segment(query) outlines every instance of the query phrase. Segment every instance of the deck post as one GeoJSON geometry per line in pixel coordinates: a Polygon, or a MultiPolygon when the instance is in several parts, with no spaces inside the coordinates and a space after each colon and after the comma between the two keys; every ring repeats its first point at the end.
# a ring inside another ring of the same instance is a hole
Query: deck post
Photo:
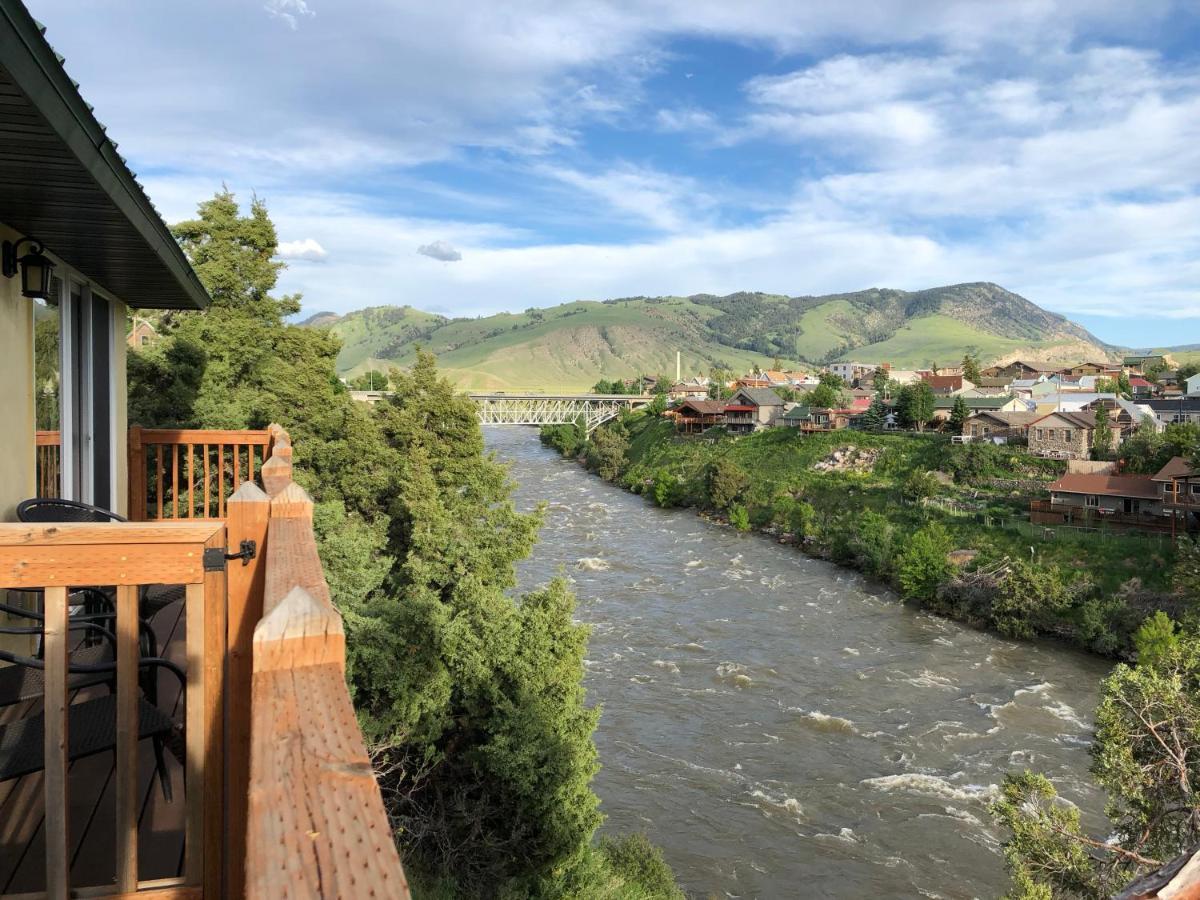
{"type": "Polygon", "coordinates": [[[244,540],[255,541],[257,554],[248,561],[232,561],[227,572],[228,596],[226,632],[227,648],[225,722],[225,792],[226,818],[224,858],[227,897],[242,897],[245,892],[245,859],[250,763],[250,715],[254,627],[262,617],[270,504],[267,494],[251,481],[246,481],[227,501],[227,540],[232,552],[239,551],[244,540]]]}

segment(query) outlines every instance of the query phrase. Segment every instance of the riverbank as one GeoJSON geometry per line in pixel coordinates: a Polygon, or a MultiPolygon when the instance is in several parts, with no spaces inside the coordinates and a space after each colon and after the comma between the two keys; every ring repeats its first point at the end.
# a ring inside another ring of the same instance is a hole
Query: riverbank
{"type": "Polygon", "coordinates": [[[988,445],[955,445],[940,436],[871,434],[848,431],[807,435],[791,429],[770,429],[740,438],[678,436],[669,422],[640,412],[604,426],[587,441],[573,425],[542,428],[541,440],[602,477],[646,497],[656,505],[686,507],[725,520],[738,529],[766,531],[812,555],[861,571],[895,589],[904,599],[944,615],[1012,637],[1052,636],[1091,652],[1116,658],[1130,653],[1132,632],[1158,608],[1179,619],[1185,601],[1170,590],[1175,549],[1169,540],[1137,534],[1049,533],[1026,522],[1028,499],[1062,472],[1062,462],[1032,458],[1016,450],[988,445]]]}

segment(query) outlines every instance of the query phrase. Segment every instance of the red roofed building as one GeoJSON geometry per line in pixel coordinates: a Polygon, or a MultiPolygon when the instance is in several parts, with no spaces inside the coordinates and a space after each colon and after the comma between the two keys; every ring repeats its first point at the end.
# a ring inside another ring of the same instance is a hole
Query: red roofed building
{"type": "Polygon", "coordinates": [[[923,374],[922,379],[929,384],[935,395],[944,396],[952,396],[974,387],[973,383],[965,379],[961,374],[955,375],[947,375],[923,374]]]}

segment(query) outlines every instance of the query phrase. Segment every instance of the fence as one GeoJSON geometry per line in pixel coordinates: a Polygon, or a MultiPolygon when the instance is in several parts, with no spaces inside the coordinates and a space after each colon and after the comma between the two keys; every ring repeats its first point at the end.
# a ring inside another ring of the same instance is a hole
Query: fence
{"type": "Polygon", "coordinates": [[[61,433],[56,430],[37,430],[35,440],[37,497],[59,497],[61,493],[61,433]]]}

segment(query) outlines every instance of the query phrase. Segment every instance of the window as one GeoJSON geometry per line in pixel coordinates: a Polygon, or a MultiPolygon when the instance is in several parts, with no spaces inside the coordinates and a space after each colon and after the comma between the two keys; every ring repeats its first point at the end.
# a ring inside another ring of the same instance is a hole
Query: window
{"type": "Polygon", "coordinates": [[[1037,440],[1044,440],[1044,429],[1040,427],[1035,429],[1036,435],[1037,440]]]}
{"type": "Polygon", "coordinates": [[[1085,499],[1085,506],[1092,508],[1096,508],[1099,506],[1098,499],[1098,495],[1087,495],[1085,499]]]}

